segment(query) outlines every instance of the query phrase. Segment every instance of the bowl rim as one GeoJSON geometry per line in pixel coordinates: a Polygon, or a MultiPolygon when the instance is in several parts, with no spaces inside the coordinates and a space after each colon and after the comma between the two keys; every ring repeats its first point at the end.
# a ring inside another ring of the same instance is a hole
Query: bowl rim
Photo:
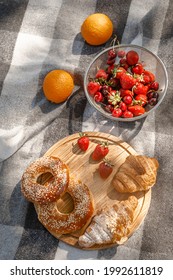
{"type": "Polygon", "coordinates": [[[133,44],[118,44],[120,45],[111,46],[107,48],[104,49],[95,56],[90,63],[87,68],[85,72],[84,79],[84,88],[85,94],[91,106],[92,106],[101,114],[105,117],[112,120],[124,122],[130,122],[139,120],[146,117],[153,111],[155,111],[155,109],[157,109],[163,100],[166,94],[168,86],[168,75],[167,70],[164,63],[163,62],[158,56],[148,49],[142,46],[137,45],[133,44]],[[114,49],[123,48],[134,48],[142,50],[149,53],[156,58],[162,66],[165,78],[165,89],[162,95],[157,104],[148,111],[143,114],[142,115],[131,118],[120,118],[114,117],[111,115],[107,115],[106,117],[106,112],[102,112],[102,111],[98,109],[97,104],[93,102],[92,101],[87,90],[87,83],[88,83],[87,79],[88,73],[93,63],[103,54],[111,49],[116,48],[114,49]]]}

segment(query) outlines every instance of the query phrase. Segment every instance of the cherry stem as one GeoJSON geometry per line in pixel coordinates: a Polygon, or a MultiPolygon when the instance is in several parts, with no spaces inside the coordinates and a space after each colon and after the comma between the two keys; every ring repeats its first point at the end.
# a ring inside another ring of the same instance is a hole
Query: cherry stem
{"type": "Polygon", "coordinates": [[[114,47],[113,48],[114,51],[116,49],[114,48],[115,46],[120,44],[118,38],[117,40],[117,35],[115,35],[114,39],[111,41],[110,46],[114,47]]]}

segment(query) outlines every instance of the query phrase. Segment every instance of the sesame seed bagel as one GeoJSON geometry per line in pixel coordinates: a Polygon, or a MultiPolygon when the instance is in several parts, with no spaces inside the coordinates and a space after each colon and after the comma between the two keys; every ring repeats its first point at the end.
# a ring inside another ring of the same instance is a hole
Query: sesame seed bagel
{"type": "Polygon", "coordinates": [[[43,205],[35,204],[35,206],[38,216],[39,221],[43,224],[45,228],[49,231],[55,236],[61,236],[62,234],[66,234],[74,232],[80,229],[89,222],[92,215],[94,211],[93,201],[92,196],[88,187],[80,181],[70,178],[68,188],[66,192],[71,196],[74,205],[73,210],[69,213],[61,213],[58,209],[56,201],[51,203],[45,204],[43,205]]]}
{"type": "Polygon", "coordinates": [[[69,173],[68,168],[59,158],[44,156],[34,162],[30,164],[24,173],[22,177],[21,191],[26,199],[31,202],[36,203],[42,204],[54,201],[60,197],[66,190],[68,186],[69,180],[69,173]],[[38,183],[38,177],[43,174],[48,172],[51,173],[53,177],[50,181],[48,181],[44,184],[38,183]]]}

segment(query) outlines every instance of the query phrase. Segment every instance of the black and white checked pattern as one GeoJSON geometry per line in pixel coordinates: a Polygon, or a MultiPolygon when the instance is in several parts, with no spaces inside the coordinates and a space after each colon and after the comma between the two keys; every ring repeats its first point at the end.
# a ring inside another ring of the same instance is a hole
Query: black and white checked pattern
{"type": "Polygon", "coordinates": [[[173,2],[168,0],[148,0],[144,1],[134,0],[99,0],[95,1],[91,0],[14,0],[2,0],[0,4],[0,143],[0,259],[115,259],[173,259],[173,232],[172,221],[173,217],[172,200],[172,142],[173,134],[172,93],[173,86],[171,77],[173,68],[172,47],[173,26],[172,22],[173,2]],[[125,245],[109,249],[97,251],[83,251],[72,247],[56,239],[48,233],[38,221],[33,205],[24,199],[20,191],[20,181],[23,171],[29,163],[45,153],[53,144],[63,137],[82,130],[88,130],[108,132],[120,137],[134,147],[138,152],[159,158],[160,168],[157,183],[152,192],[152,199],[150,209],[145,221],[125,245]],[[112,20],[114,24],[114,31],[121,43],[134,43],[147,47],[161,57],[167,67],[169,78],[169,88],[163,103],[153,114],[143,121],[135,123],[115,123],[105,120],[102,116],[95,112],[87,102],[83,90],[83,77],[88,64],[97,53],[110,44],[111,40],[104,45],[96,47],[89,46],[82,39],[80,33],[80,27],[84,19],[94,12],[106,13],[112,20]],[[74,92],[67,102],[60,105],[52,104],[45,99],[42,89],[42,82],[47,72],[55,68],[66,69],[75,75],[75,87],[74,92]]]}

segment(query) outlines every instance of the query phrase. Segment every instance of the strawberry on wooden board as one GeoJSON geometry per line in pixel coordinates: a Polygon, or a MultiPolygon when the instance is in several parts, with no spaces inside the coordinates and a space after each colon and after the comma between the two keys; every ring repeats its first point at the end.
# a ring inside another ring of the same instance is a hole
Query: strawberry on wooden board
{"type": "Polygon", "coordinates": [[[97,145],[94,150],[92,154],[92,158],[94,161],[98,161],[103,159],[108,153],[109,152],[108,143],[106,142],[101,143],[97,144],[97,145]]]}
{"type": "Polygon", "coordinates": [[[77,142],[77,143],[79,147],[82,151],[86,151],[88,149],[89,145],[89,138],[86,134],[82,133],[79,133],[79,138],[77,142]]]}
{"type": "Polygon", "coordinates": [[[111,173],[112,173],[113,169],[113,165],[111,163],[106,160],[102,161],[99,165],[99,169],[98,167],[99,173],[101,178],[105,179],[108,178],[111,173]]]}

